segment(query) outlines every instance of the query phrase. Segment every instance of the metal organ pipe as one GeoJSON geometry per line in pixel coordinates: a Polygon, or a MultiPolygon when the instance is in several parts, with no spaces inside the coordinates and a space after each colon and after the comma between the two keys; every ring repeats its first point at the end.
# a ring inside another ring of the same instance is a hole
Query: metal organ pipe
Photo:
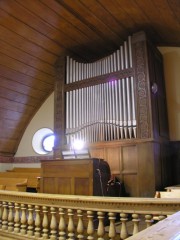
{"type": "Polygon", "coordinates": [[[70,138],[69,133],[69,129],[71,129],[70,126],[70,113],[69,115],[70,111],[69,112],[70,104],[69,100],[70,102],[70,96],[69,98],[70,93],[68,91],[66,94],[66,130],[67,142],[69,142],[70,141],[69,136],[70,138]]]}
{"type": "MultiPolygon", "coordinates": [[[[116,78],[109,81],[105,81],[96,85],[79,88],[72,90],[66,91],[66,129],[67,143],[69,144],[73,138],[79,138],[88,142],[107,141],[118,140],[132,138],[136,138],[137,127],[135,101],[134,81],[133,76],[128,76],[123,78],[119,77],[117,79],[117,74],[116,74],[116,78]]],[[[105,79],[110,74],[117,73],[125,70],[132,67],[133,63],[132,60],[131,37],[129,37],[127,42],[125,41],[123,45],[115,52],[108,56],[102,59],[92,63],[79,63],[68,56],[66,59],[66,84],[72,84],[76,82],[101,76],[105,79]]]]}

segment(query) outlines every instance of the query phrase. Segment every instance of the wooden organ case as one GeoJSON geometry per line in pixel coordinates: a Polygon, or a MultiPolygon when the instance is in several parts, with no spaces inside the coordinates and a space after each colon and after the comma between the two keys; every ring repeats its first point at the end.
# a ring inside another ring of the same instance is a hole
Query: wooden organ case
{"type": "Polygon", "coordinates": [[[80,138],[86,141],[92,157],[97,158],[105,159],[108,163],[113,174],[119,177],[124,184],[126,192],[131,196],[136,196],[147,197],[154,196],[156,190],[158,190],[169,184],[171,180],[168,163],[168,146],[169,142],[168,133],[165,86],[163,74],[163,63],[161,54],[151,43],[144,32],[140,32],[131,36],[121,45],[119,49],[112,54],[104,58],[92,63],[80,63],[70,57],[59,59],[56,65],[55,112],[55,123],[54,121],[56,139],[54,150],[54,159],[62,159],[61,153],[63,149],[67,148],[73,139],[80,138]]]}

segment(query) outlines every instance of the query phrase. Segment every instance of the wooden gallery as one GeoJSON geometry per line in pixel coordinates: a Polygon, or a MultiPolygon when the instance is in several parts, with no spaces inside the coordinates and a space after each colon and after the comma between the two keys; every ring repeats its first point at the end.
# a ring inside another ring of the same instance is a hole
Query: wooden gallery
{"type": "Polygon", "coordinates": [[[80,239],[125,239],[134,240],[149,239],[180,240],[180,206],[179,163],[180,159],[179,146],[180,133],[178,117],[179,113],[179,94],[180,32],[178,17],[180,6],[179,2],[154,0],[147,3],[143,1],[97,0],[77,1],[65,0],[28,1],[18,0],[14,1],[3,0],[0,4],[2,19],[0,39],[1,43],[0,86],[0,121],[1,125],[0,144],[0,239],[47,239],[51,240],[80,239]]]}

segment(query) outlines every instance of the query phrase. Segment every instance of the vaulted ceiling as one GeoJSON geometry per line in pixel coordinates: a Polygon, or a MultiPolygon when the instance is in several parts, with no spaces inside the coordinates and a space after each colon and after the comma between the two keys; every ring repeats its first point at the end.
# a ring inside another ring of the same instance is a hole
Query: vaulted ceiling
{"type": "Polygon", "coordinates": [[[180,46],[180,0],[64,0],[0,0],[0,156],[14,156],[25,129],[30,121],[41,105],[52,92],[54,88],[55,75],[54,66],[58,58],[69,53],[88,61],[107,55],[118,48],[129,35],[142,30],[146,31],[157,46],[180,46]]]}

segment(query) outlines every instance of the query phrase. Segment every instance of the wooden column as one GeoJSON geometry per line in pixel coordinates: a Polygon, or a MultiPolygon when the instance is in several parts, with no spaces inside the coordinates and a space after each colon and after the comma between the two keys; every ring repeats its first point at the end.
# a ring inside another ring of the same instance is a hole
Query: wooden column
{"type": "Polygon", "coordinates": [[[56,64],[56,73],[55,92],[55,96],[54,103],[55,107],[54,116],[54,131],[55,135],[54,154],[54,159],[58,159],[58,158],[62,159],[62,148],[61,148],[65,143],[65,117],[64,119],[65,113],[65,107],[64,109],[65,99],[64,87],[65,79],[65,57],[61,57],[56,64]]]}

